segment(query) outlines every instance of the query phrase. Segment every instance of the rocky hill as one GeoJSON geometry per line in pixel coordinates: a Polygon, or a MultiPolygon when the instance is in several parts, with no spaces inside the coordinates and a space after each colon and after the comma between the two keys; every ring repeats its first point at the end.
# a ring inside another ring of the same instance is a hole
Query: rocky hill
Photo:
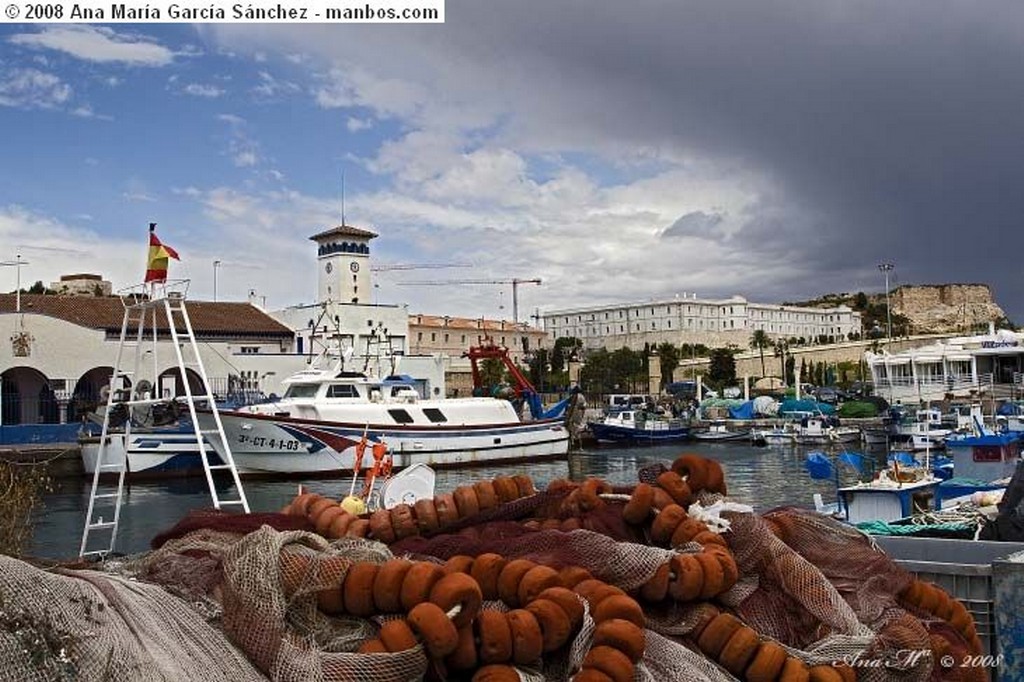
{"type": "MultiPolygon", "coordinates": [[[[892,318],[894,333],[951,333],[982,329],[992,322],[1000,326],[1011,326],[1003,310],[993,299],[989,286],[984,284],[951,283],[935,285],[903,285],[891,291],[892,318]]],[[[861,312],[865,329],[884,328],[886,321],[886,299],[884,293],[867,294],[858,293],[827,294],[812,300],[785,304],[812,307],[832,307],[844,305],[861,312]]]]}
{"type": "Polygon", "coordinates": [[[898,287],[891,294],[893,312],[906,316],[911,322],[916,333],[927,332],[941,333],[976,329],[992,322],[1006,324],[1005,311],[993,300],[989,286],[984,284],[943,284],[938,285],[911,285],[898,287]]]}

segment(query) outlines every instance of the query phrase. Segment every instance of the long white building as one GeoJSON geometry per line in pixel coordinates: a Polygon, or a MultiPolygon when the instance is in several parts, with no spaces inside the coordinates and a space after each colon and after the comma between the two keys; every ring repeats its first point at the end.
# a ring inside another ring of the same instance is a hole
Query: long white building
{"type": "Polygon", "coordinates": [[[723,299],[699,299],[693,294],[663,300],[573,308],[544,312],[542,318],[549,338],[572,337],[581,339],[586,348],[611,348],[628,347],[635,350],[643,349],[646,344],[655,345],[665,342],[676,344],[688,343],[719,347],[731,344],[746,348],[753,331],[761,329],[771,338],[837,341],[861,334],[861,314],[845,306],[830,308],[815,308],[753,303],[740,296],[723,299]]]}

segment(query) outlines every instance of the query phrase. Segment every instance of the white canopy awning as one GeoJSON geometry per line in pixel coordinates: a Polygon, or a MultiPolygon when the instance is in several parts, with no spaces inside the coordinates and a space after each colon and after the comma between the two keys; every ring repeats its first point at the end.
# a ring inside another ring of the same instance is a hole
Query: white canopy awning
{"type": "Polygon", "coordinates": [[[930,355],[922,355],[914,358],[914,363],[938,363],[942,361],[941,357],[930,355]]]}
{"type": "Polygon", "coordinates": [[[910,362],[910,358],[906,357],[887,357],[886,360],[886,364],[892,365],[907,364],[910,362]]]}
{"type": "Polygon", "coordinates": [[[972,356],[968,355],[950,355],[945,357],[948,361],[959,362],[969,362],[972,360],[972,356]]]}

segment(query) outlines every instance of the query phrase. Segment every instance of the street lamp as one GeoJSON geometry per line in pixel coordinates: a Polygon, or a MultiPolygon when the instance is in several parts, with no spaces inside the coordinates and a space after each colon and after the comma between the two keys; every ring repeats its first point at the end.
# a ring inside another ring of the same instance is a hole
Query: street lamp
{"type": "Polygon", "coordinates": [[[894,265],[891,263],[883,263],[878,265],[878,268],[884,273],[885,279],[886,308],[887,316],[887,337],[890,343],[892,339],[891,316],[890,296],[889,287],[889,273],[894,269],[894,265]]]}
{"type": "Polygon", "coordinates": [[[217,300],[217,281],[218,269],[221,264],[221,260],[218,259],[213,261],[213,299],[215,303],[217,300]]]}

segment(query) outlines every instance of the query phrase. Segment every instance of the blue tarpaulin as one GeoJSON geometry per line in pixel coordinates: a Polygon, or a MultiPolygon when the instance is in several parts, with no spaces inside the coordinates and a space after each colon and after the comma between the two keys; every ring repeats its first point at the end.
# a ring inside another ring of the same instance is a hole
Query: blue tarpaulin
{"type": "Polygon", "coordinates": [[[798,413],[798,412],[830,415],[834,414],[835,410],[833,406],[824,403],[820,403],[813,400],[802,400],[788,399],[781,402],[778,410],[780,415],[784,415],[788,413],[798,413]]]}
{"type": "Polygon", "coordinates": [[[746,401],[740,405],[729,408],[729,416],[733,419],[745,419],[743,420],[753,419],[755,415],[753,401],[746,401]]]}

